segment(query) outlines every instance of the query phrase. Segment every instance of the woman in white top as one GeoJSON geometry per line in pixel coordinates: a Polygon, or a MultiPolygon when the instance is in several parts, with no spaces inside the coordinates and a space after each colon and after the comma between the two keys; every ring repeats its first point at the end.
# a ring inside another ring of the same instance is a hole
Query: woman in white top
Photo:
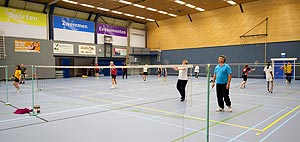
{"type": "Polygon", "coordinates": [[[196,65],[194,69],[195,77],[196,78],[198,78],[199,74],[199,69],[200,69],[199,65],[196,65]]]}
{"type": "Polygon", "coordinates": [[[185,99],[185,91],[186,85],[188,81],[188,75],[187,77],[188,68],[183,65],[187,65],[188,63],[188,61],[187,60],[183,60],[182,63],[183,67],[178,67],[174,68],[174,70],[179,71],[177,85],[177,89],[179,92],[181,96],[181,101],[182,103],[185,99]]]}
{"type": "Polygon", "coordinates": [[[147,66],[149,65],[145,64],[145,66],[143,68],[143,80],[146,81],[146,78],[148,74],[147,69],[148,71],[148,67],[147,66]]]}
{"type": "Polygon", "coordinates": [[[273,82],[274,78],[272,71],[273,71],[272,68],[271,64],[269,61],[266,67],[265,67],[263,71],[264,71],[266,75],[267,87],[267,91],[268,93],[272,93],[273,91],[273,84],[274,86],[273,82]]]}

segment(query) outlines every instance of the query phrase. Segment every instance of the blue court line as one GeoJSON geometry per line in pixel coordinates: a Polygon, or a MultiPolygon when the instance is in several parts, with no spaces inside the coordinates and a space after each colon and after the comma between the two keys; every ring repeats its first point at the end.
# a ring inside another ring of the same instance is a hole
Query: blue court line
{"type": "MultiPolygon", "coordinates": [[[[287,107],[284,109],[283,109],[280,111],[274,114],[263,121],[262,121],[254,126],[250,128],[255,128],[265,122],[274,117],[280,113],[286,110],[287,109],[289,108],[287,107]]],[[[238,135],[229,141],[227,142],[230,142],[236,139],[250,131],[251,130],[247,130],[242,133],[238,135]]]]}
{"type": "Polygon", "coordinates": [[[300,111],[299,111],[293,115],[288,119],[285,121],[275,129],[269,133],[269,134],[259,141],[260,142],[262,142],[270,136],[279,129],[283,126],[294,117],[300,113],[300,111]]]}

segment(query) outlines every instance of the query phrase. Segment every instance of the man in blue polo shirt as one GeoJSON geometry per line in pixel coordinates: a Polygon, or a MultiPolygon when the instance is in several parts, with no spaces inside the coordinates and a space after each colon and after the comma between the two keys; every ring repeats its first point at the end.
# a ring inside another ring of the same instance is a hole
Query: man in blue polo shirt
{"type": "Polygon", "coordinates": [[[230,84],[232,76],[232,72],[230,66],[224,62],[226,62],[226,56],[222,55],[220,55],[218,59],[218,63],[219,63],[215,68],[214,73],[212,87],[214,87],[216,81],[216,87],[217,97],[219,108],[215,110],[219,112],[225,111],[224,110],[224,100],[226,105],[228,107],[228,111],[231,112],[232,112],[231,101],[230,102],[229,92],[230,84]]]}

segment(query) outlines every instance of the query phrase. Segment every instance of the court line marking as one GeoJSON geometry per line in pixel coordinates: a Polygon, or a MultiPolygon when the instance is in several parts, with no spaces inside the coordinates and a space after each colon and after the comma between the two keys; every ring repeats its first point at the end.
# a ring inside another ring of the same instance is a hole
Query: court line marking
{"type": "Polygon", "coordinates": [[[262,142],[270,136],[279,129],[283,126],[293,118],[300,113],[300,111],[299,111],[293,115],[288,119],[282,123],[282,124],[277,127],[262,139],[258,142],[262,142]]]}
{"type": "MultiPolygon", "coordinates": [[[[41,114],[38,116],[44,116],[53,115],[66,113],[78,111],[91,109],[101,107],[101,109],[103,109],[102,107],[108,106],[113,104],[101,104],[103,105],[98,105],[94,106],[81,108],[68,110],[55,112],[51,113],[41,114]]],[[[9,122],[19,120],[27,119],[32,118],[31,116],[28,116],[24,117],[12,119],[2,120],[1,119],[0,123],[9,122]]],[[[136,99],[134,100],[128,100],[123,102],[128,102],[140,100],[142,99],[136,99]]]]}
{"type": "Polygon", "coordinates": [[[263,131],[263,132],[269,129],[283,119],[295,111],[300,108],[300,105],[298,105],[298,106],[286,113],[270,124],[261,130],[263,131]]]}
{"type": "MultiPolygon", "coordinates": [[[[254,128],[262,124],[272,118],[284,111],[288,109],[288,107],[287,107],[283,109],[274,114],[263,121],[262,121],[259,123],[253,126],[253,128],[254,128]]],[[[229,141],[227,142],[230,142],[237,139],[238,138],[250,131],[251,130],[247,130],[245,131],[233,138],[229,141]]]]}
{"type": "MultiPolygon", "coordinates": [[[[223,122],[231,119],[246,113],[251,111],[255,109],[264,106],[262,105],[258,105],[256,106],[241,112],[232,116],[226,118],[220,121],[221,122],[223,122]]],[[[204,127],[196,131],[183,136],[175,139],[176,140],[172,140],[171,142],[175,142],[177,141],[185,138],[195,134],[204,130],[206,130],[206,127],[204,127]]],[[[210,128],[214,126],[218,125],[218,123],[213,123],[215,124],[210,124],[209,127],[210,128]]]]}
{"type": "Polygon", "coordinates": [[[300,101],[300,99],[294,98],[282,97],[270,96],[256,95],[250,95],[239,93],[235,93],[237,94],[241,94],[236,96],[244,97],[243,96],[258,97],[268,98],[275,99],[287,100],[300,101]]]}
{"type": "MultiPolygon", "coordinates": [[[[186,115],[176,113],[162,110],[156,109],[146,107],[131,105],[133,104],[128,104],[120,102],[116,102],[108,100],[99,99],[90,97],[82,96],[80,96],[80,97],[93,100],[96,100],[109,103],[114,103],[127,106],[131,107],[138,108],[146,110],[150,110],[151,111],[165,113],[167,114],[179,116],[193,119],[202,121],[206,121],[206,119],[198,117],[186,115]]],[[[222,124],[226,125],[240,128],[249,129],[256,131],[261,131],[260,129],[252,128],[247,126],[237,125],[239,124],[234,124],[223,122],[218,121],[214,120],[208,120],[211,122],[222,124]]]]}
{"type": "MultiPolygon", "coordinates": [[[[198,131],[195,129],[187,127],[174,124],[166,122],[161,121],[154,119],[144,117],[136,115],[130,114],[123,112],[122,112],[118,110],[111,110],[114,112],[129,116],[130,116],[143,119],[146,120],[147,120],[159,123],[172,126],[179,128],[183,128],[184,129],[194,131],[198,131]]],[[[231,138],[225,136],[212,133],[208,133],[211,135],[222,138],[230,140],[231,138]]],[[[239,141],[241,142],[243,141],[237,140],[235,141],[239,141]]],[[[203,133],[207,133],[205,132],[200,132],[203,133]]]]}
{"type": "MultiPolygon", "coordinates": [[[[194,106],[184,109],[175,110],[176,113],[183,111],[185,111],[197,108],[204,106],[206,106],[206,104],[201,104],[203,105],[198,105],[194,106]]],[[[150,119],[156,119],[164,116],[168,116],[169,115],[165,115],[159,114],[158,116],[150,117],[150,119]]],[[[213,102],[209,103],[212,104],[213,104],[213,102]]]]}
{"type": "Polygon", "coordinates": [[[300,89],[296,89],[298,90],[295,90],[288,92],[284,95],[282,96],[288,96],[294,94],[292,93],[296,93],[300,92],[300,89]]]}

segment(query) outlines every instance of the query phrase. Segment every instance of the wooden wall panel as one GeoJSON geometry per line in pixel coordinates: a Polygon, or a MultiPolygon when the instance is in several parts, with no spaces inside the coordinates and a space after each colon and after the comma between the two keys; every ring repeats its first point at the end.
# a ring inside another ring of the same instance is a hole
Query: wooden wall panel
{"type": "MultiPolygon", "coordinates": [[[[193,22],[190,22],[187,16],[183,16],[166,20],[158,21],[159,29],[154,22],[152,22],[147,24],[147,44],[148,48],[157,48],[160,44],[163,50],[193,48],[217,46],[236,45],[241,44],[240,36],[262,21],[267,17],[269,18],[268,31],[269,36],[267,38],[267,42],[278,42],[285,41],[300,40],[300,0],[262,0],[244,4],[243,3],[244,13],[241,13],[238,5],[215,10],[198,13],[191,15],[193,22]]],[[[265,33],[265,25],[260,25],[249,34],[265,33]]],[[[264,39],[249,39],[255,42],[263,42],[266,40],[264,39]]]]}

